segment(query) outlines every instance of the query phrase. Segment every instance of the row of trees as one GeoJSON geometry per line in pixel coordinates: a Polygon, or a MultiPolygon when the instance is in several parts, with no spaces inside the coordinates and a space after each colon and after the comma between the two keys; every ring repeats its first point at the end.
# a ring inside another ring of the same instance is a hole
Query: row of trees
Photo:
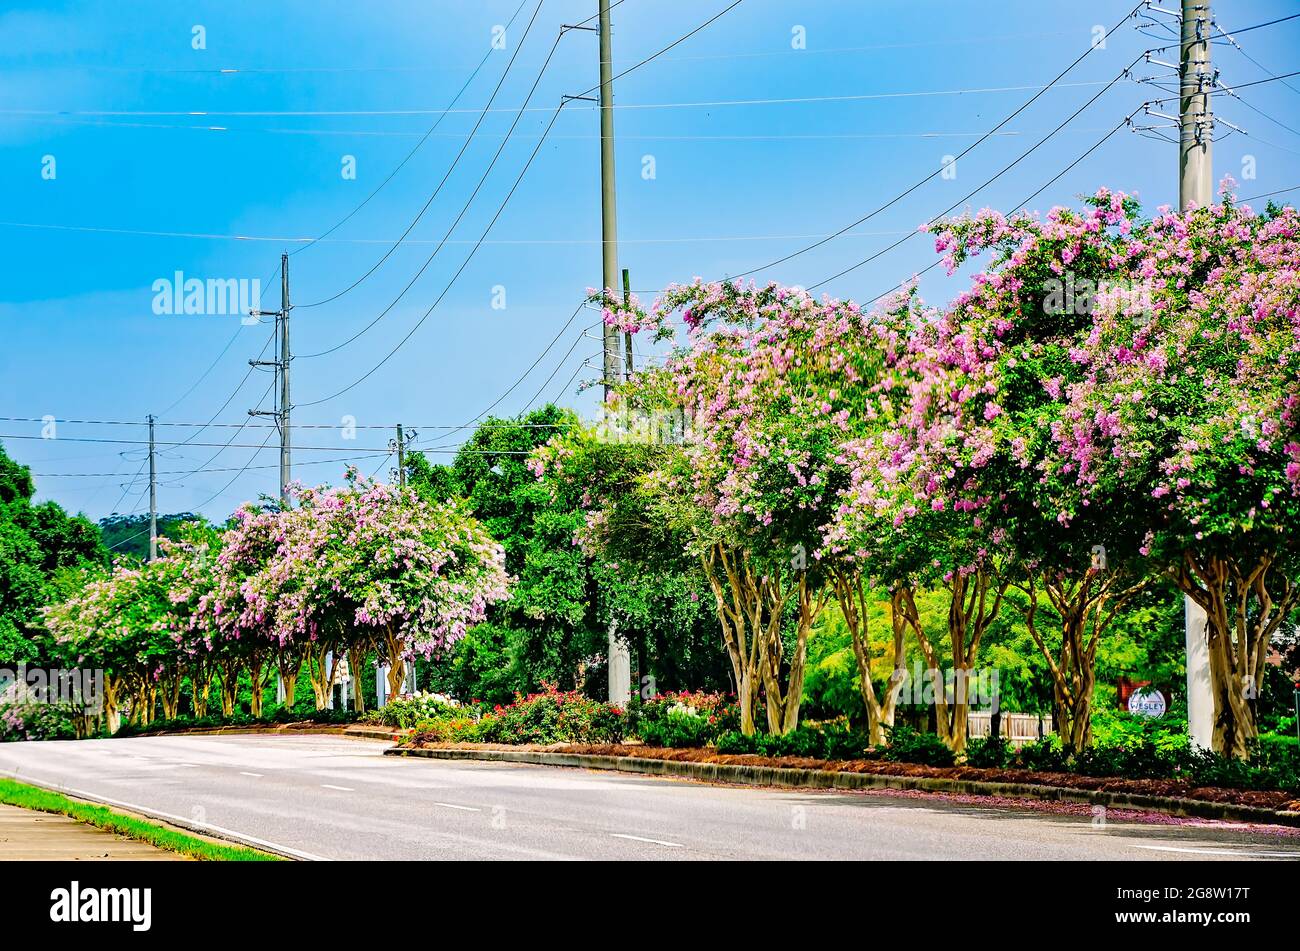
{"type": "Polygon", "coordinates": [[[389,691],[399,693],[409,659],[447,651],[508,592],[503,550],[458,501],[432,503],[412,490],[361,479],[352,471],[344,487],[295,488],[292,507],[241,507],[224,530],[193,522],[163,544],[163,556],[148,564],[122,559],[109,569],[89,567],[71,595],[45,609],[45,622],[69,658],[79,667],[104,670],[105,714],[109,731],[116,730],[127,700],[134,719],[147,722],[160,702],[165,716],[176,716],[187,680],[194,714],[205,716],[215,686],[223,715],[232,714],[242,674],[252,680],[252,715],[260,715],[263,692],[275,672],[283,679],[287,705],[293,706],[300,670],[307,675],[319,710],[326,706],[343,657],[359,672],[365,657],[376,653],[389,667],[389,691]]]}
{"type": "MultiPolygon", "coordinates": [[[[748,733],[762,713],[771,732],[789,732],[798,722],[810,629],[827,603],[836,603],[852,634],[864,703],[874,738],[892,721],[902,677],[872,682],[868,601],[887,597],[895,672],[905,664],[904,639],[911,636],[935,677],[976,668],[986,631],[1013,600],[1050,672],[1057,725],[1067,745],[1088,744],[1098,643],[1117,613],[1153,583],[1170,583],[1206,608],[1214,698],[1214,749],[1244,757],[1256,735],[1255,706],[1269,645],[1300,599],[1300,219],[1290,207],[1256,215],[1231,203],[1144,219],[1134,198],[1102,189],[1081,210],[1055,209],[1045,217],[984,212],[934,226],[936,247],[952,271],[980,253],[992,260],[945,308],[926,307],[909,284],[868,314],[851,302],[815,298],[800,289],[697,283],[671,288],[649,312],[608,292],[595,295],[611,325],[686,340],[664,367],[640,372],[623,387],[609,413],[689,419],[693,438],[633,445],[593,432],[566,432],[537,454],[534,467],[559,493],[582,487],[586,513],[582,542],[600,559],[629,565],[696,563],[709,583],[748,733]],[[948,604],[946,630],[937,635],[920,624],[916,592],[941,591],[948,604]]],[[[960,673],[948,694],[935,683],[939,734],[958,751],[966,736],[967,682],[960,673]]]]}

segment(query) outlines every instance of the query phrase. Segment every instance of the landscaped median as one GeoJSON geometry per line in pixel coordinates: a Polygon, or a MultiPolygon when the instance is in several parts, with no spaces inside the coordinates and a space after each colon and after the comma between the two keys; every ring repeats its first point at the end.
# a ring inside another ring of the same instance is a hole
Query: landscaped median
{"type": "Polygon", "coordinates": [[[739,734],[731,698],[701,694],[662,695],[622,710],[575,694],[549,692],[521,698],[506,706],[454,706],[433,698],[406,698],[375,716],[392,728],[406,731],[386,754],[440,759],[477,760],[614,770],[711,782],[837,789],[887,789],[1080,803],[1190,817],[1300,826],[1300,792],[1296,779],[1296,751],[1285,745],[1260,749],[1250,763],[1186,749],[1169,749],[1132,737],[1123,746],[1090,748],[1074,755],[1052,738],[1015,750],[1002,740],[971,740],[963,764],[935,737],[898,726],[885,746],[870,746],[862,733],[843,723],[808,725],[781,736],[739,734]]]}
{"type": "Polygon", "coordinates": [[[415,745],[407,743],[386,750],[384,754],[448,760],[473,760],[611,770],[719,783],[851,790],[884,789],[1085,803],[1113,808],[1157,812],[1175,816],[1300,827],[1300,799],[1291,793],[1196,787],[1174,781],[1133,780],[1079,776],[1075,774],[986,769],[964,766],[936,767],[865,760],[830,761],[785,757],[719,754],[711,749],[670,749],[632,745],[598,745],[512,746],[493,744],[437,744],[415,745]]]}

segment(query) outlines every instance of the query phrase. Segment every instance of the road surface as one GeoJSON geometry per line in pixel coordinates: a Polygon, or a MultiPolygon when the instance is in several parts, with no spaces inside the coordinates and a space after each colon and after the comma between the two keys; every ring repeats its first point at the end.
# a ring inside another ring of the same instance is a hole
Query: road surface
{"type": "Polygon", "coordinates": [[[869,794],[713,786],[686,781],[552,767],[384,757],[385,743],[326,736],[226,735],[0,744],[0,774],[157,815],[178,818],[308,859],[600,859],[633,860],[756,859],[1069,859],[1081,860],[1300,859],[1300,838],[1216,824],[1158,824],[1109,821],[1098,827],[1089,817],[976,806],[939,797],[914,798],[869,794]]]}

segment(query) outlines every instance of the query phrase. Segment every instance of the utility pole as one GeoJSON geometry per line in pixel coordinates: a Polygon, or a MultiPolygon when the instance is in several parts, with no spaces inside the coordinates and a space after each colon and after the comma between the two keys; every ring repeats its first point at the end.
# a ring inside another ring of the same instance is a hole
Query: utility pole
{"type": "MultiPolygon", "coordinates": [[[[1212,159],[1213,129],[1211,94],[1214,78],[1211,66],[1211,36],[1213,29],[1209,0],[1182,0],[1179,73],[1179,208],[1184,211],[1191,203],[1203,208],[1213,201],[1212,159]]],[[[1194,600],[1185,594],[1185,628],[1188,729],[1192,745],[1210,750],[1212,742],[1214,709],[1211,681],[1206,611],[1194,600]]]]}
{"type": "Polygon", "coordinates": [[[405,470],[405,460],[406,436],[403,425],[399,423],[396,427],[396,439],[390,442],[390,448],[396,455],[397,461],[396,476],[399,487],[405,487],[407,483],[407,478],[405,470]]]}
{"type": "MultiPolygon", "coordinates": [[[[599,61],[600,89],[599,93],[602,205],[602,277],[604,289],[611,290],[616,287],[618,276],[618,253],[617,242],[612,60],[612,38],[610,20],[610,0],[599,0],[599,61]]],[[[602,365],[605,393],[607,397],[611,386],[619,377],[618,355],[619,343],[617,328],[606,325],[603,332],[604,350],[602,365]]]]}
{"type": "Polygon", "coordinates": [[[149,443],[149,464],[150,550],[149,561],[157,560],[157,514],[156,481],[155,442],[154,428],[155,418],[152,413],[148,415],[149,443]]]}
{"type": "Polygon", "coordinates": [[[291,358],[289,324],[289,316],[291,311],[288,269],[288,253],[281,253],[281,308],[277,311],[251,310],[251,316],[270,316],[275,317],[276,359],[271,361],[249,360],[250,366],[268,366],[274,369],[278,386],[275,409],[271,410],[248,410],[249,416],[266,416],[274,419],[280,435],[279,493],[282,509],[289,508],[289,486],[292,480],[291,471],[291,420],[290,367],[291,358]]]}
{"type": "Polygon", "coordinates": [[[291,359],[289,321],[291,308],[289,288],[288,253],[282,253],[281,261],[282,271],[281,317],[279,322],[280,340],[280,381],[279,420],[281,440],[280,459],[280,496],[283,509],[288,507],[288,487],[291,482],[291,426],[290,369],[291,359]]]}
{"type": "MultiPolygon", "coordinates": [[[[625,354],[625,379],[630,379],[634,372],[634,358],[632,332],[624,332],[625,354]]],[[[631,296],[631,288],[629,270],[625,267],[622,272],[624,304],[626,308],[630,304],[631,296]]]]}
{"type": "MultiPolygon", "coordinates": [[[[610,0],[599,0],[599,61],[600,89],[599,94],[602,206],[602,271],[603,289],[612,291],[618,279],[618,253],[617,244],[613,98],[612,43],[610,16],[610,0]]],[[[616,621],[611,617],[608,629],[608,701],[617,704],[626,704],[630,698],[630,656],[626,645],[617,638],[616,621]]],[[[620,377],[619,357],[620,343],[618,329],[607,324],[603,328],[603,382],[606,408],[612,386],[620,377]]]]}

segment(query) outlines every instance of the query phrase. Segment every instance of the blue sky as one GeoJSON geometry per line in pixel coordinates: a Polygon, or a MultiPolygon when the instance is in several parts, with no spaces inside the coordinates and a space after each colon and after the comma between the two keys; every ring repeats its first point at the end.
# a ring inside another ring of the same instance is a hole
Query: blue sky
{"type": "MultiPolygon", "coordinates": [[[[174,276],[268,281],[267,306],[278,302],[278,254],[290,250],[295,305],[327,300],[368,272],[410,224],[452,162],[516,49],[518,58],[454,173],[405,241],[369,278],[337,300],[293,313],[295,423],[416,426],[423,446],[456,444],[454,426],[475,418],[533,363],[600,277],[598,115],[585,101],[568,105],[482,247],[446,289],[514,182],[562,94],[579,94],[597,82],[596,34],[572,30],[561,39],[518,128],[460,224],[411,289],[372,329],[335,353],[309,358],[346,340],[397,299],[465,204],[538,74],[560,26],[592,16],[596,0],[544,0],[530,35],[523,32],[538,2],[208,2],[9,3],[0,17],[1,314],[8,340],[0,358],[0,416],[75,419],[242,423],[271,380],[248,367],[271,333],[230,316],[155,315],[153,282],[174,276]],[[390,183],[325,241],[302,247],[351,212],[388,176],[490,53],[455,108],[390,183]],[[378,365],[409,332],[410,337],[382,367],[344,394],[316,404],[378,365]],[[495,51],[492,32],[520,11],[495,51]],[[355,157],[356,179],[342,176],[345,155],[355,157]],[[202,26],[206,49],[193,49],[195,26],[202,26]]],[[[669,282],[744,272],[841,229],[937,168],[1010,113],[1132,8],[1127,0],[1074,4],[746,0],[715,23],[616,85],[620,258],[645,298],[669,282]]],[[[957,163],[955,179],[936,178],[844,236],[755,276],[810,286],[886,247],[984,182],[1085,102],[1145,49],[1170,43],[1128,23],[1024,113],[957,163]]],[[[141,427],[64,423],[46,440],[39,422],[0,421],[0,443],[37,473],[40,495],[93,516],[143,510],[141,427]]],[[[276,491],[275,448],[256,452],[267,430],[159,426],[159,442],[192,441],[160,453],[160,509],[223,517],[242,500],[276,491]]],[[[1166,95],[1151,85],[1124,81],[963,207],[1014,207],[1093,145],[1143,101],[1166,95]]],[[[1042,210],[1103,184],[1138,192],[1149,207],[1176,199],[1176,148],[1122,129],[1030,204],[1042,210]]],[[[1255,179],[1240,182],[1244,197],[1300,184],[1300,135],[1221,95],[1216,112],[1249,132],[1216,143],[1215,174],[1243,178],[1243,158],[1253,156],[1255,179]]],[[[727,1],[624,0],[614,10],[615,69],[631,66],[723,9],[727,1]]],[[[584,312],[497,411],[516,413],[537,393],[590,411],[593,396],[573,394],[600,346],[580,332],[596,318],[584,312]]],[[[1250,32],[1213,52],[1227,85],[1292,71],[1300,20],[1250,32]]],[[[368,456],[387,445],[388,431],[361,429],[353,440],[330,428],[299,433],[296,477],[337,481],[344,456],[368,456]]],[[[819,290],[867,301],[934,261],[930,243],[919,236],[819,290]]],[[[1249,105],[1286,124],[1297,112],[1300,80],[1243,90],[1249,105]]],[[[1219,24],[1231,30],[1295,12],[1282,0],[1219,4],[1219,24]]],[[[945,300],[957,285],[933,270],[921,282],[928,299],[945,300]]],[[[388,468],[377,456],[357,461],[364,472],[388,468]]],[[[1136,75],[1167,76],[1164,68],[1139,65],[1136,75]]]]}

